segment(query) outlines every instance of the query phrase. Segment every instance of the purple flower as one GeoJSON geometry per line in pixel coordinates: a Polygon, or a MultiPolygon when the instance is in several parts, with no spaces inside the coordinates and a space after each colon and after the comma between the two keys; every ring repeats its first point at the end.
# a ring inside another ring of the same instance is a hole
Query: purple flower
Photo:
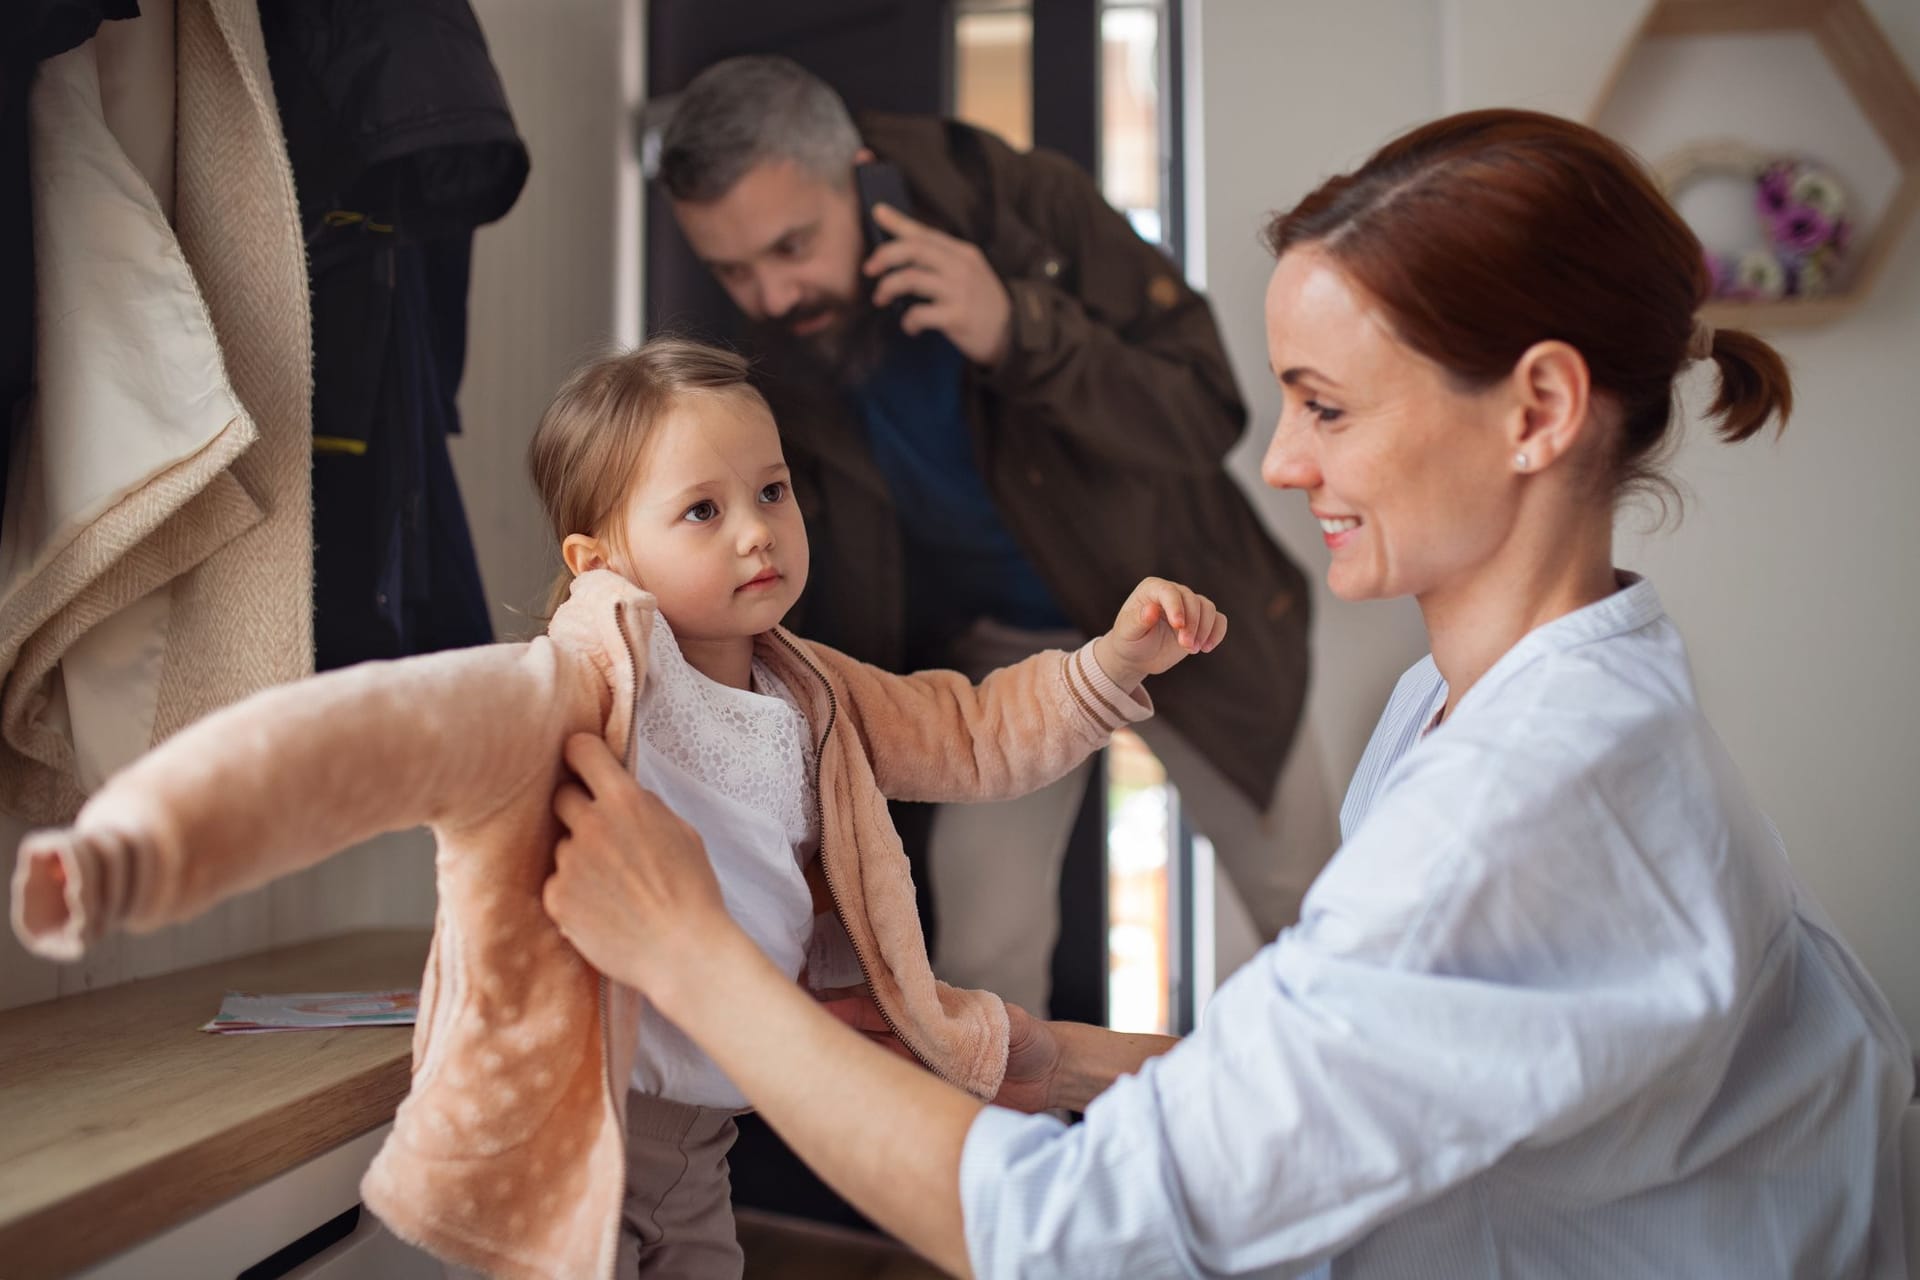
{"type": "Polygon", "coordinates": [[[1791,251],[1808,252],[1827,243],[1833,234],[1833,223],[1819,211],[1803,205],[1791,205],[1771,221],[1769,227],[1770,237],[1776,245],[1791,251]]]}
{"type": "Polygon", "coordinates": [[[1762,173],[1757,181],[1756,208],[1764,219],[1777,218],[1786,212],[1791,202],[1794,166],[1791,162],[1778,161],[1769,165],[1762,173]]]}

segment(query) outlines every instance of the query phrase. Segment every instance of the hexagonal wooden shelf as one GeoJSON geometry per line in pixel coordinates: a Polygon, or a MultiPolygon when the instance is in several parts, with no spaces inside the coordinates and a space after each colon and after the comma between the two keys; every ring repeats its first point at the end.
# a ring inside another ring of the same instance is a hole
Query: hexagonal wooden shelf
{"type": "MultiPolygon", "coordinates": [[[[1869,292],[1920,206],[1920,87],[1861,0],[1657,0],[1620,62],[1646,37],[1796,31],[1810,33],[1847,88],[1860,111],[1898,164],[1901,176],[1884,210],[1857,242],[1857,256],[1842,291],[1803,300],[1791,299],[1767,302],[1715,302],[1704,313],[1715,326],[1780,327],[1825,323],[1844,314],[1869,292]]],[[[1599,103],[1589,119],[1598,118],[1599,103]]],[[[1611,95],[1611,83],[1601,99],[1611,95]]]]}

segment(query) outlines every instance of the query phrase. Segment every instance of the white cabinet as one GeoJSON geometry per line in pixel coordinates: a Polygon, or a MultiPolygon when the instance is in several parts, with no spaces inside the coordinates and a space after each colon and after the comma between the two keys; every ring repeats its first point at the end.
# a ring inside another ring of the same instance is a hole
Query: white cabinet
{"type": "MultiPolygon", "coordinates": [[[[208,1280],[235,1276],[357,1205],[360,1178],[392,1126],[383,1125],[81,1274],[82,1280],[208,1280]]],[[[390,1235],[371,1214],[363,1211],[354,1232],[284,1274],[307,1280],[439,1280],[446,1274],[439,1262],[390,1235]]]]}

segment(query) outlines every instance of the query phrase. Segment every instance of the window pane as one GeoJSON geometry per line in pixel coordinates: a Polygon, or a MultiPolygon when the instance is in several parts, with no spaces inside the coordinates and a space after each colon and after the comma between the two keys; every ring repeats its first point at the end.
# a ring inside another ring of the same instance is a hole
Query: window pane
{"type": "Polygon", "coordinates": [[[961,7],[955,17],[954,117],[993,132],[1020,151],[1032,146],[1032,96],[1031,87],[1032,17],[1027,6],[973,5],[961,7]]]}
{"type": "Polygon", "coordinates": [[[1162,16],[1159,5],[1112,4],[1101,13],[1101,181],[1106,199],[1129,218],[1138,233],[1151,242],[1162,243],[1165,232],[1162,173],[1164,152],[1160,86],[1162,47],[1162,16]]]}
{"type": "Polygon", "coordinates": [[[1175,799],[1162,766],[1138,736],[1124,729],[1113,736],[1108,753],[1108,985],[1109,1025],[1117,1030],[1165,1034],[1169,1029],[1169,870],[1174,841],[1175,799]]]}
{"type": "MultiPolygon", "coordinates": [[[[1131,1032],[1167,1033],[1171,1030],[1173,881],[1180,842],[1178,798],[1158,760],[1134,733],[1116,733],[1109,752],[1109,1024],[1131,1032]]],[[[1163,19],[1160,3],[1105,3],[1100,14],[1100,177],[1103,194],[1145,240],[1160,245],[1166,232],[1163,174],[1166,153],[1161,94],[1163,19]]]]}

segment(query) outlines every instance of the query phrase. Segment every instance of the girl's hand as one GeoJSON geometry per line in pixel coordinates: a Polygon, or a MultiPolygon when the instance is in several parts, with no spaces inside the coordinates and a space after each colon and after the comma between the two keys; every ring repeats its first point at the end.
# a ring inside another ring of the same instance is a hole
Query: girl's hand
{"type": "Polygon", "coordinates": [[[557,790],[553,809],[565,831],[555,850],[555,870],[545,885],[542,904],[565,937],[596,970],[647,994],[666,1013],[681,989],[698,982],[707,958],[738,929],[727,912],[700,835],[652,793],[643,789],[598,735],[578,734],[567,740],[564,757],[575,777],[557,790]]]}
{"type": "Polygon", "coordinates": [[[1137,587],[1120,610],[1113,629],[1096,641],[1095,657],[1109,677],[1124,690],[1129,692],[1148,676],[1165,672],[1191,654],[1208,652],[1218,646],[1226,632],[1228,621],[1208,599],[1187,587],[1158,578],[1147,578],[1137,587]]]}
{"type": "Polygon", "coordinates": [[[828,1013],[881,1047],[905,1060],[919,1065],[918,1059],[888,1025],[867,988],[860,986],[820,990],[813,994],[828,1013]]]}

